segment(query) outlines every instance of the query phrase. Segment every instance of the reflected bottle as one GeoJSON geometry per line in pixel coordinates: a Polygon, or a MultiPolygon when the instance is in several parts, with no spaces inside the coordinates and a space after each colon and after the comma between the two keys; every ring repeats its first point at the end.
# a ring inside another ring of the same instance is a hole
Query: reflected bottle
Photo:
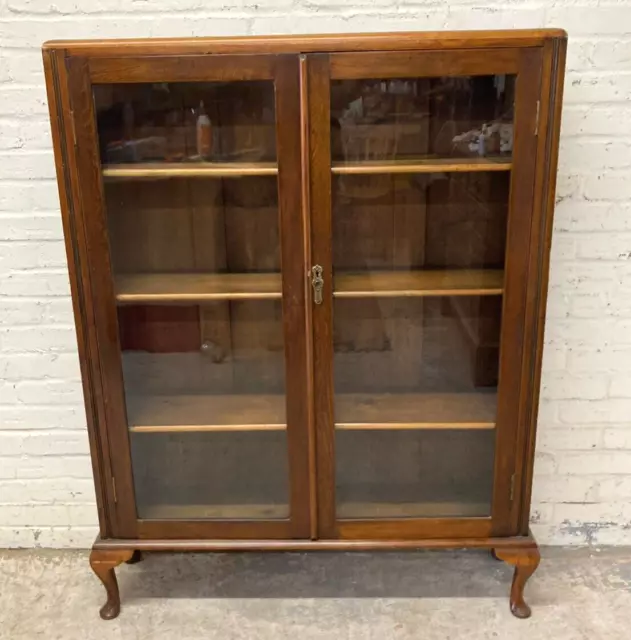
{"type": "Polygon", "coordinates": [[[202,159],[207,159],[210,157],[212,149],[212,127],[210,119],[204,109],[204,102],[200,102],[199,112],[196,123],[196,135],[197,155],[202,159]]]}

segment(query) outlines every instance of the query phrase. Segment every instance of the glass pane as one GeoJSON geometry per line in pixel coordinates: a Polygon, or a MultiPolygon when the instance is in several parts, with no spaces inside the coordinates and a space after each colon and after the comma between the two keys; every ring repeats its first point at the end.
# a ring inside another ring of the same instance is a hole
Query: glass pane
{"type": "Polygon", "coordinates": [[[287,460],[284,433],[271,431],[251,432],[225,432],[212,433],[131,433],[131,446],[139,517],[146,519],[196,519],[203,518],[242,519],[275,519],[287,517],[287,460]]]}
{"type": "Polygon", "coordinates": [[[471,517],[490,515],[493,484],[499,353],[511,161],[514,78],[502,76],[334,82],[331,96],[333,175],[334,364],[337,512],[339,518],[471,517]]]}
{"type": "Polygon", "coordinates": [[[331,89],[332,141],[333,161],[355,162],[377,160],[428,158],[462,158],[489,157],[510,158],[513,140],[513,105],[515,85],[514,76],[498,75],[494,76],[444,77],[425,79],[382,79],[333,81],[331,89]]]}
{"type": "Polygon", "coordinates": [[[103,164],[164,162],[171,163],[210,162],[243,162],[276,161],[274,86],[269,80],[227,83],[179,83],[96,85],[94,89],[101,157],[103,164]]]}
{"type": "Polygon", "coordinates": [[[337,436],[337,486],[338,518],[476,517],[489,515],[494,451],[494,433],[489,429],[478,433],[470,430],[412,430],[378,430],[340,431],[337,436]]]}
{"type": "Polygon", "coordinates": [[[285,399],[285,360],[282,318],[275,125],[274,88],[272,82],[237,82],[233,83],[182,83],[97,86],[94,91],[115,291],[138,517],[146,519],[192,518],[253,519],[289,518],[285,399]]]}

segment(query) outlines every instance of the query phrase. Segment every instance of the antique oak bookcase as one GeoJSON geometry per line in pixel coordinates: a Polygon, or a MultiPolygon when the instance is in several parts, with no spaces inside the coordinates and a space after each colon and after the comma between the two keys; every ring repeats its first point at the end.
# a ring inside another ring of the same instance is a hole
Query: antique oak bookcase
{"type": "Polygon", "coordinates": [[[516,617],[529,616],[523,587],[540,560],[528,526],[566,37],[562,30],[528,31],[378,34],[197,39],[48,42],[43,52],[100,524],[89,562],[108,592],[102,618],[118,616],[120,604],[114,569],[121,563],[138,561],[144,551],[484,548],[515,567],[510,603],[516,617]]]}

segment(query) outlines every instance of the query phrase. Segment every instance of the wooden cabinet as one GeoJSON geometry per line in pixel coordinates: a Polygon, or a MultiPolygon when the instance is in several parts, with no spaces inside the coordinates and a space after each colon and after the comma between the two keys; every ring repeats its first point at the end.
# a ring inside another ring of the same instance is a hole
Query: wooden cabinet
{"type": "Polygon", "coordinates": [[[115,617],[120,609],[114,567],[151,550],[483,548],[516,566],[510,608],[521,618],[530,614],[521,592],[540,559],[528,523],[565,47],[563,31],[535,31],[46,43],[44,59],[101,528],[90,561],[109,592],[102,617],[115,617]]]}

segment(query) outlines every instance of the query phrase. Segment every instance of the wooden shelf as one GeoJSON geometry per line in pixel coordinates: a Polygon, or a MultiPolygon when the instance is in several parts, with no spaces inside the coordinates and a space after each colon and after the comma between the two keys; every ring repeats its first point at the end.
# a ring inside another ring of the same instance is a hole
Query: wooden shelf
{"type": "Polygon", "coordinates": [[[150,274],[126,274],[118,276],[115,283],[116,300],[122,303],[144,303],[195,302],[218,300],[260,299],[281,299],[281,275],[276,273],[216,274],[186,273],[152,273],[150,274]]]}
{"type": "MultiPolygon", "coordinates": [[[[389,503],[352,502],[337,504],[337,516],[342,519],[436,517],[490,517],[490,505],[486,503],[443,502],[389,503]]],[[[214,505],[193,504],[189,505],[164,505],[140,506],[141,519],[146,520],[230,519],[276,520],[289,518],[289,505],[271,504],[262,505],[256,504],[236,504],[214,505]]]]}
{"type": "Polygon", "coordinates": [[[280,520],[289,518],[289,506],[278,504],[240,504],[206,505],[201,504],[181,505],[157,504],[159,505],[140,506],[140,517],[144,520],[179,520],[202,519],[216,519],[239,520],[245,519],[264,520],[280,520]]]}
{"type": "MultiPolygon", "coordinates": [[[[190,273],[148,273],[144,274],[125,274],[117,277],[115,285],[116,299],[122,303],[152,303],[197,302],[217,300],[260,299],[281,299],[281,275],[276,273],[212,274],[190,273]]],[[[337,275],[334,280],[334,297],[342,298],[365,297],[379,297],[487,295],[501,295],[503,291],[503,270],[433,270],[429,271],[347,273],[337,275]]]]}
{"type": "Polygon", "coordinates": [[[277,431],[286,429],[285,406],[285,395],[191,395],[157,396],[137,396],[129,395],[127,399],[127,412],[129,429],[134,432],[215,431],[277,431]]]}
{"type": "Polygon", "coordinates": [[[381,503],[337,502],[337,517],[341,519],[388,519],[397,518],[482,517],[491,517],[491,506],[487,503],[449,502],[381,503]]]}
{"type": "Polygon", "coordinates": [[[501,295],[503,291],[504,272],[500,270],[461,270],[440,270],[369,272],[338,274],[334,279],[334,297],[342,298],[363,297],[448,296],[469,295],[501,295]]]}
{"type": "Polygon", "coordinates": [[[153,179],[210,177],[222,178],[227,177],[256,176],[270,176],[277,175],[278,168],[276,163],[268,162],[261,162],[245,163],[239,162],[227,163],[195,162],[187,163],[136,163],[103,165],[102,174],[104,179],[136,179],[140,178],[153,179]]]}
{"type": "Polygon", "coordinates": [[[484,391],[477,393],[429,393],[407,394],[340,394],[335,396],[335,428],[342,430],[398,429],[493,429],[495,425],[497,394],[493,391],[484,391]]]}
{"type": "Polygon", "coordinates": [[[512,167],[512,158],[504,156],[496,157],[443,158],[394,159],[390,160],[351,162],[333,162],[331,170],[333,174],[344,175],[389,174],[456,172],[510,171],[512,167]]]}
{"type": "MultiPolygon", "coordinates": [[[[495,392],[485,391],[480,393],[374,394],[344,394],[335,396],[335,428],[347,430],[394,429],[494,429],[497,399],[495,392]]],[[[127,396],[127,412],[129,428],[132,432],[277,431],[286,429],[285,395],[243,395],[211,395],[127,396]]]]}

